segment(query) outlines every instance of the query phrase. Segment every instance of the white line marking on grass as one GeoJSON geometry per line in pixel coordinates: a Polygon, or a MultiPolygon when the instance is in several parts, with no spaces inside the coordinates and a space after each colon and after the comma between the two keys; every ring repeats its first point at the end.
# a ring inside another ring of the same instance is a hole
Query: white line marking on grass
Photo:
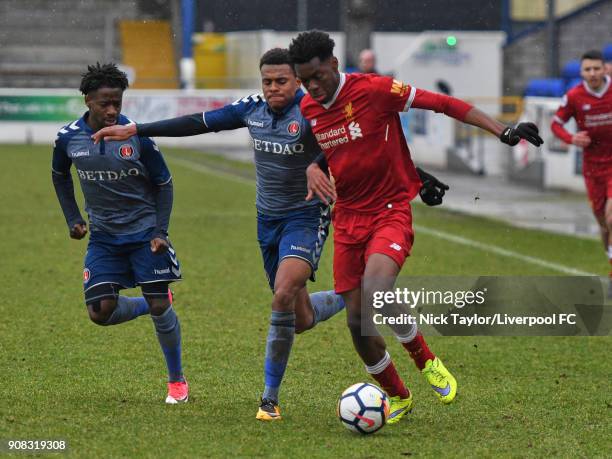
{"type": "MultiPolygon", "coordinates": [[[[414,225],[415,230],[431,236],[486,252],[509,258],[520,260],[530,264],[542,267],[558,272],[571,275],[582,276],[600,276],[596,274],[580,270],[554,262],[547,261],[543,259],[523,254],[494,245],[481,242],[438,230],[418,225],[414,225]]],[[[228,172],[218,171],[214,169],[188,160],[172,157],[168,158],[169,162],[175,163],[189,169],[229,179],[244,184],[255,185],[254,180],[241,177],[228,172]]]]}
{"type": "Polygon", "coordinates": [[[419,225],[414,225],[416,230],[429,235],[448,241],[498,255],[523,261],[535,265],[547,268],[561,273],[579,276],[599,276],[596,274],[579,270],[557,263],[547,261],[543,259],[526,255],[497,246],[477,241],[448,233],[419,225]]]}

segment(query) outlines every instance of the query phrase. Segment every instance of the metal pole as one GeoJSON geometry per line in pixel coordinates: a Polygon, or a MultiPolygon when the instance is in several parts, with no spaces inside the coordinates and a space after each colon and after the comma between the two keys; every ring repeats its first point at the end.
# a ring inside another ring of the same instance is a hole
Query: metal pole
{"type": "Polygon", "coordinates": [[[506,34],[506,44],[512,39],[511,10],[510,0],[502,0],[502,29],[506,34]]]}
{"type": "Polygon", "coordinates": [[[555,0],[548,0],[547,5],[547,36],[548,54],[547,69],[548,77],[554,77],[558,76],[558,42],[557,38],[555,4],[555,0]]]}
{"type": "Polygon", "coordinates": [[[183,33],[182,57],[192,57],[192,34],[194,30],[194,15],[195,5],[193,0],[182,0],[182,11],[183,33]]]}
{"type": "Polygon", "coordinates": [[[344,0],[342,3],[342,11],[341,26],[345,33],[346,41],[346,67],[357,67],[359,54],[361,50],[371,47],[371,33],[374,27],[374,17],[375,9],[374,0],[344,0]]]}
{"type": "Polygon", "coordinates": [[[298,0],[297,11],[297,31],[304,31],[308,29],[308,9],[307,0],[298,0]]]}
{"type": "Polygon", "coordinates": [[[194,30],[195,8],[194,0],[182,0],[181,4],[182,14],[182,56],[180,65],[181,71],[182,88],[191,89],[195,87],[195,65],[193,57],[192,44],[192,35],[194,30]]]}

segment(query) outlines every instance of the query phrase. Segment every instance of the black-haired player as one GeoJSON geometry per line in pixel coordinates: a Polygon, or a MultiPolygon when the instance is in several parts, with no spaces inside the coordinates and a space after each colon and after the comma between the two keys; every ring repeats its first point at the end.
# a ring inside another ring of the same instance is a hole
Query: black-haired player
{"type": "Polygon", "coordinates": [[[90,319],[96,324],[104,326],[119,324],[150,313],[167,364],[169,376],[166,403],[186,402],[188,398],[188,386],[182,372],[180,323],[172,306],[172,298],[168,288],[169,283],[180,280],[181,276],[179,263],[167,236],[173,198],[172,178],[159,150],[151,139],[137,136],[123,142],[102,142],[95,145],[90,135],[104,127],[132,122],[121,114],[123,92],[128,86],[127,76],[113,64],[99,64],[88,66],[80,85],[88,110],[81,118],[62,128],[59,132],[53,149],[52,174],[53,183],[72,238],[81,239],[87,235],[87,225],[82,217],[75,198],[70,168],[74,164],[85,199],[91,232],[84,264],[83,279],[86,303],[90,319]],[[119,294],[121,289],[136,287],[141,286],[143,297],[127,297],[119,294]]]}
{"type": "MultiPolygon", "coordinates": [[[[334,227],[334,253],[333,270],[335,290],[344,297],[347,311],[347,321],[355,348],[366,365],[366,369],[389,394],[391,402],[391,412],[387,423],[396,423],[412,408],[412,395],[407,389],[395,368],[382,337],[374,332],[365,337],[361,327],[371,317],[373,293],[391,290],[400,271],[411,250],[414,238],[410,201],[416,196],[421,185],[418,173],[413,164],[402,132],[398,113],[412,107],[433,110],[485,129],[499,137],[501,141],[514,146],[522,137],[538,146],[542,143],[537,127],[530,123],[521,123],[515,128],[509,128],[463,101],[446,95],[424,91],[388,77],[370,74],[345,74],[338,71],[338,59],[333,55],[334,42],[325,32],[309,31],[300,34],[292,42],[289,49],[297,74],[308,93],[300,103],[301,112],[310,123],[327,163],[336,181],[337,200],[332,220],[334,227]],[[365,305],[362,310],[362,290],[365,305]]],[[[437,357],[431,352],[415,325],[392,329],[442,403],[450,403],[456,397],[457,381],[437,357]]],[[[315,163],[307,169],[310,187],[316,186],[315,179],[323,174],[315,163]]]]}

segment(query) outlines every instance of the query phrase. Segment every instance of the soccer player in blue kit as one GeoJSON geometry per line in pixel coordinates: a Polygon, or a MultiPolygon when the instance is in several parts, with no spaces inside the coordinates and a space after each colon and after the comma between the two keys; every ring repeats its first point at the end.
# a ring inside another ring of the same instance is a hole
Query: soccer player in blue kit
{"type": "MultiPolygon", "coordinates": [[[[328,319],[345,307],[342,298],[333,291],[325,291],[308,294],[306,283],[309,278],[313,280],[327,235],[330,221],[330,211],[326,196],[307,196],[306,169],[321,152],[309,124],[301,115],[299,105],[303,95],[287,49],[274,48],[265,53],[260,60],[263,95],[251,95],[219,109],[146,124],[109,127],[97,132],[93,139],[124,140],[136,135],[180,137],[248,127],[253,143],[256,172],[256,202],[258,226],[258,239],[269,284],[273,292],[272,309],[266,347],[264,366],[265,388],[256,418],[265,421],[280,420],[281,416],[278,404],[280,387],[290,353],[295,333],[301,333],[328,319]]],[[[329,198],[335,199],[331,190],[329,198]]]]}
{"type": "Polygon", "coordinates": [[[183,374],[181,358],[181,336],[179,320],[172,306],[172,296],[168,288],[168,284],[181,279],[180,267],[175,252],[168,239],[168,230],[173,198],[173,188],[171,175],[156,144],[148,137],[136,136],[124,142],[107,141],[94,144],[91,135],[105,126],[129,124],[130,120],[120,114],[123,94],[128,85],[127,76],[113,64],[88,66],[80,85],[88,110],[81,118],[61,129],[55,141],[52,163],[52,180],[72,238],[79,240],[84,238],[89,230],[76,202],[70,168],[74,164],[85,199],[91,233],[85,258],[83,276],[85,299],[90,319],[96,324],[104,326],[119,324],[150,313],[168,369],[168,391],[166,403],[174,404],[188,401],[188,385],[183,374]],[[143,297],[127,297],[119,294],[121,289],[137,286],[141,287],[143,297]]]}

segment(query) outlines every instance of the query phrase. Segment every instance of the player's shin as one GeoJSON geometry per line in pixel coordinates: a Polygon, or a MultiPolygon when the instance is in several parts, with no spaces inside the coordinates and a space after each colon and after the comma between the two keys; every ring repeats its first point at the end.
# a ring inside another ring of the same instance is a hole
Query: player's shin
{"type": "Polygon", "coordinates": [[[291,350],[295,334],[295,314],[291,312],[272,311],[266,346],[266,353],[264,365],[265,387],[262,399],[267,399],[272,400],[278,403],[279,391],[291,350]]]}
{"type": "Polygon", "coordinates": [[[412,325],[413,329],[411,333],[400,335],[396,335],[397,339],[408,352],[411,357],[418,368],[420,370],[424,369],[428,360],[435,360],[435,355],[430,350],[421,333],[417,331],[416,325],[412,325]]]}
{"type": "Polygon", "coordinates": [[[366,365],[366,370],[378,383],[390,397],[394,397],[398,396],[402,399],[406,399],[410,397],[410,393],[405,386],[394,365],[388,352],[385,351],[383,358],[378,362],[373,365],[366,365]]]}
{"type": "Polygon", "coordinates": [[[346,307],[342,296],[337,294],[332,290],[329,291],[322,291],[313,293],[309,295],[314,312],[314,317],[313,326],[320,322],[327,320],[346,307]]]}
{"type": "MultiPolygon", "coordinates": [[[[433,360],[435,357],[429,349],[421,333],[419,332],[415,323],[409,323],[405,324],[389,325],[397,339],[408,352],[415,363],[420,371],[425,367],[427,360],[433,360]]],[[[390,304],[390,317],[400,317],[400,314],[406,314],[407,312],[403,306],[395,304],[390,304]]]]}
{"type": "Polygon", "coordinates": [[[180,322],[171,304],[161,315],[150,315],[154,324],[157,336],[166,361],[169,377],[169,382],[173,382],[184,381],[181,356],[181,337],[180,322]]]}
{"type": "Polygon", "coordinates": [[[112,314],[106,322],[106,325],[114,325],[132,320],[142,315],[149,313],[149,306],[146,300],[142,297],[134,297],[118,296],[116,306],[112,314]]]}

